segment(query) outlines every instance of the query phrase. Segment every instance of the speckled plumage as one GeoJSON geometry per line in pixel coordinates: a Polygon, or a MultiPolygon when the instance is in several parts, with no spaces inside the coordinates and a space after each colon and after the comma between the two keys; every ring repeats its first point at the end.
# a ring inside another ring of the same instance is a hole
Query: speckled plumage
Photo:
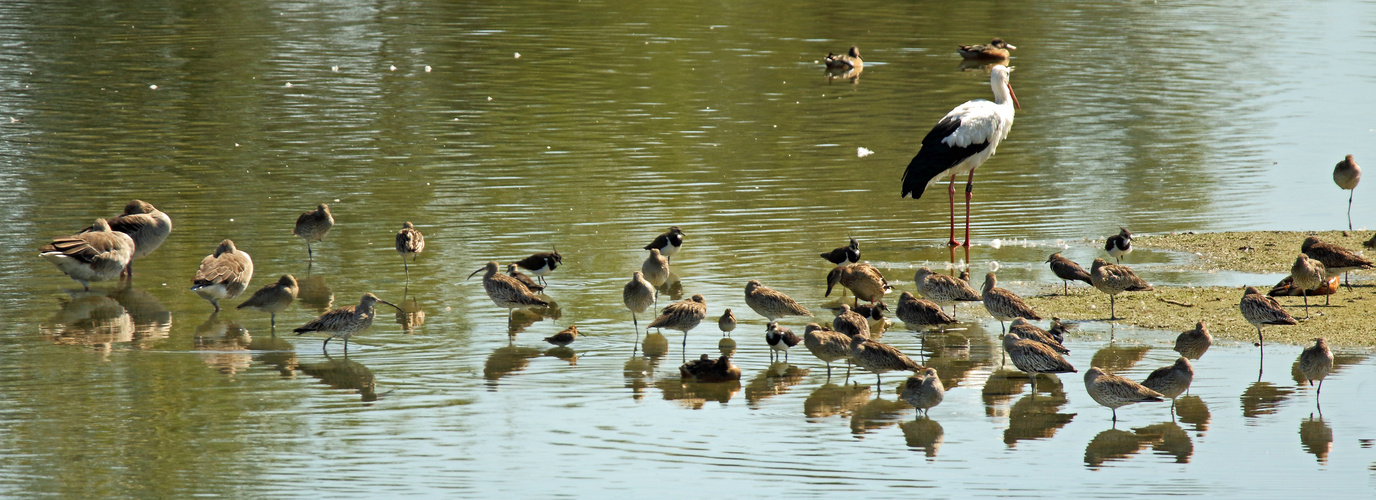
{"type": "Polygon", "coordinates": [[[670,270],[668,259],[662,255],[659,249],[652,248],[642,265],[641,271],[644,278],[656,288],[663,286],[669,278],[670,270]]]}
{"type": "Polygon", "coordinates": [[[316,210],[304,212],[298,216],[292,234],[305,240],[308,246],[308,257],[313,258],[312,242],[321,241],[331,230],[335,222],[327,204],[321,202],[316,210]]]}
{"type": "Polygon", "coordinates": [[[53,264],[74,280],[82,284],[84,289],[89,290],[89,282],[114,279],[128,266],[136,250],[135,242],[129,235],[114,231],[105,219],[97,219],[89,231],[69,236],[53,238],[51,243],[40,248],[40,255],[53,264]]]}
{"type": "Polygon", "coordinates": [[[239,305],[236,309],[246,309],[269,313],[271,317],[271,325],[275,328],[275,315],[288,307],[297,298],[299,291],[299,284],[293,275],[282,275],[275,283],[264,286],[256,291],[250,298],[239,305]]]}
{"type": "Polygon", "coordinates": [[[940,306],[933,302],[915,297],[912,293],[905,291],[900,295],[896,315],[910,329],[915,330],[930,326],[944,327],[944,325],[957,323],[955,319],[941,310],[940,306]]]}
{"type": "Polygon", "coordinates": [[[1155,370],[1142,382],[1143,386],[1159,393],[1164,397],[1174,399],[1185,392],[1192,383],[1194,372],[1193,366],[1186,357],[1181,356],[1170,366],[1162,367],[1155,370]]]}
{"type": "Polygon", "coordinates": [[[689,331],[699,325],[706,316],[706,308],[704,296],[697,294],[688,299],[669,304],[662,310],[660,315],[649,324],[648,328],[661,328],[681,331],[684,335],[683,345],[686,349],[686,337],[689,331]]]}
{"type": "Polygon", "coordinates": [[[1314,345],[1303,350],[1298,361],[1300,371],[1304,375],[1310,386],[1314,385],[1315,380],[1320,381],[1316,393],[1321,393],[1322,383],[1333,367],[1334,357],[1324,338],[1316,338],[1314,345]]]}
{"type": "MultiPolygon", "coordinates": [[[[153,252],[166,240],[172,229],[172,223],[169,217],[149,203],[137,199],[131,201],[125,206],[121,215],[108,219],[107,222],[113,231],[128,234],[134,243],[134,252],[131,260],[137,260],[153,252]]],[[[125,269],[125,274],[132,275],[132,261],[125,269]]],[[[85,229],[81,232],[94,231],[93,226],[85,229]]]]}
{"type": "Polygon", "coordinates": [[[1199,321],[1194,329],[1179,334],[1174,345],[1174,350],[1184,357],[1191,359],[1199,359],[1212,345],[1212,337],[1208,330],[1205,322],[1199,321]]]}
{"type": "Polygon", "coordinates": [[[635,315],[643,312],[655,302],[657,293],[653,284],[645,279],[642,272],[636,271],[623,288],[623,304],[633,313],[633,323],[638,333],[638,320],[635,315]]]}
{"type": "Polygon", "coordinates": [[[517,309],[525,309],[548,306],[547,302],[540,298],[517,279],[500,273],[498,262],[490,261],[483,267],[471,274],[469,278],[481,271],[485,273],[482,279],[485,292],[493,303],[499,307],[507,308],[509,316],[517,309]]]}
{"type": "Polygon", "coordinates": [[[953,306],[953,318],[954,316],[954,306],[959,302],[977,302],[982,300],[980,293],[973,288],[968,282],[947,275],[936,273],[927,267],[920,267],[916,272],[914,278],[917,291],[924,298],[943,307],[948,305],[953,306]]]}
{"type": "Polygon", "coordinates": [[[1002,330],[1007,331],[1004,322],[1018,317],[1034,320],[1043,319],[1021,297],[1008,290],[997,287],[997,277],[991,272],[986,274],[981,297],[985,308],[994,318],[1000,321],[1002,330]]]}
{"type": "Polygon", "coordinates": [[[840,332],[849,336],[860,335],[868,336],[869,332],[868,320],[851,310],[849,305],[842,304],[840,310],[837,314],[832,323],[832,327],[835,331],[840,332]]]}
{"type": "Polygon", "coordinates": [[[552,336],[544,338],[546,342],[560,347],[564,347],[575,341],[580,335],[576,325],[570,325],[569,327],[559,332],[552,336]]]}
{"type": "Polygon", "coordinates": [[[519,271],[518,266],[514,263],[509,263],[507,267],[507,275],[515,279],[525,286],[529,291],[536,293],[544,292],[545,287],[532,278],[528,275],[519,271]]]}
{"type": "Polygon", "coordinates": [[[1116,423],[1116,408],[1138,402],[1164,402],[1163,395],[1138,383],[1120,376],[1109,374],[1097,367],[1092,367],[1086,372],[1084,379],[1087,392],[1096,402],[1113,410],[1113,419],[1116,423]]]}
{"type": "Polygon", "coordinates": [[[1019,370],[1032,375],[1035,385],[1035,374],[1044,373],[1068,373],[1078,371],[1051,346],[1033,340],[1020,338],[1016,333],[1011,332],[1004,335],[1003,342],[1003,347],[1012,362],[1019,370]]]}
{"type": "Polygon", "coordinates": [[[881,374],[889,371],[900,370],[917,372],[923,370],[922,366],[909,358],[896,348],[878,341],[870,340],[866,335],[852,335],[850,346],[850,358],[854,364],[876,374],[877,385],[882,385],[881,374]]]}
{"type": "Polygon", "coordinates": [[[1324,265],[1327,276],[1332,277],[1356,270],[1366,270],[1376,268],[1376,264],[1356,253],[1341,246],[1323,242],[1316,237],[1309,236],[1302,243],[1301,251],[1306,255],[1318,261],[1324,265]]]}
{"type": "Polygon", "coordinates": [[[237,297],[247,288],[254,271],[254,265],[249,254],[236,248],[232,240],[226,239],[219,244],[215,252],[203,259],[194,278],[191,290],[212,303],[216,311],[220,310],[218,300],[237,297]]]}
{"type": "Polygon", "coordinates": [[[1256,288],[1249,286],[1244,290],[1244,294],[1239,304],[1239,308],[1242,315],[1247,321],[1257,328],[1258,334],[1258,346],[1264,345],[1264,340],[1262,336],[1262,327],[1274,325],[1294,325],[1299,324],[1291,315],[1287,313],[1275,299],[1261,294],[1256,288]]]}
{"type": "Polygon", "coordinates": [[[1096,258],[1093,263],[1090,275],[1093,286],[1100,291],[1110,295],[1111,303],[1111,310],[1110,319],[1116,319],[1116,295],[1126,291],[1153,291],[1152,286],[1140,278],[1128,267],[1109,263],[1105,259],[1096,258]]]}
{"type": "Polygon", "coordinates": [[[1010,324],[1008,332],[1017,334],[1020,338],[1039,342],[1048,346],[1057,352],[1063,354],[1069,354],[1069,349],[1067,348],[1049,332],[1029,323],[1025,318],[1014,318],[1010,324]]]}
{"type": "Polygon", "coordinates": [[[850,336],[840,332],[826,329],[815,323],[806,325],[803,342],[808,351],[828,365],[828,379],[830,375],[830,363],[837,360],[850,358],[850,336]]]}
{"type": "Polygon", "coordinates": [[[1292,265],[1290,273],[1294,286],[1300,290],[1304,300],[1306,314],[1304,318],[1309,319],[1309,314],[1307,300],[1308,290],[1316,288],[1323,284],[1327,281],[1325,268],[1322,263],[1301,253],[1292,265]]]}
{"type": "Polygon", "coordinates": [[[298,335],[315,332],[330,334],[322,345],[322,350],[327,346],[328,342],[334,338],[344,339],[346,353],[349,337],[370,327],[376,317],[375,304],[379,302],[397,308],[394,304],[380,299],[372,293],[365,293],[362,297],[359,304],[337,308],[329,311],[304,325],[293,330],[298,335]]]}
{"type": "Polygon", "coordinates": [[[417,255],[423,251],[425,247],[425,243],[423,234],[415,228],[412,222],[406,220],[402,229],[397,232],[395,239],[395,248],[397,252],[403,260],[405,270],[409,280],[409,267],[406,262],[409,257],[413,262],[417,255]]]}
{"type": "Polygon", "coordinates": [[[829,296],[836,284],[840,284],[850,290],[855,297],[857,305],[859,300],[863,300],[873,303],[881,301],[886,293],[892,289],[879,271],[868,263],[853,264],[837,266],[827,274],[827,290],[824,296],[829,296]]]}
{"type": "Polygon", "coordinates": [[[931,408],[940,404],[944,398],[945,389],[938,376],[935,368],[927,367],[918,375],[910,376],[900,394],[900,398],[912,405],[924,415],[931,408]]]}
{"type": "Polygon", "coordinates": [[[745,287],[745,302],[756,313],[767,318],[771,322],[787,316],[813,316],[810,312],[787,295],[764,285],[759,280],[750,280],[745,287]]]}

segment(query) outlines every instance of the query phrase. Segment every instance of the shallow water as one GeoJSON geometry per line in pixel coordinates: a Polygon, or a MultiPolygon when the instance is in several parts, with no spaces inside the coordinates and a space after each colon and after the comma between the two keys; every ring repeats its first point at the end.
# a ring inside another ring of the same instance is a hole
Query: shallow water
{"type": "MultiPolygon", "coordinates": [[[[910,290],[917,265],[946,266],[947,209],[941,185],[920,201],[898,199],[897,180],[927,129],[953,105],[989,95],[986,72],[960,70],[953,46],[1001,36],[1016,44],[1013,83],[1023,105],[1012,134],[976,178],[971,269],[997,269],[1003,284],[1019,292],[1055,280],[1041,261],[1053,250],[1086,264],[1119,225],[1141,232],[1343,228],[1346,196],[1330,182],[1332,164],[1370,141],[1371,101],[1356,98],[1376,74],[1370,66],[1373,4],[1324,1],[1299,9],[1247,4],[854,4],[865,25],[837,24],[832,6],[808,3],[733,5],[612,3],[464,5],[428,1],[398,5],[306,2],[127,5],[17,1],[0,7],[0,216],[0,305],[8,311],[0,337],[0,490],[8,494],[143,496],[363,496],[377,493],[480,496],[702,495],[694,486],[753,496],[877,495],[1098,497],[1301,493],[1317,480],[1343,497],[1370,491],[1376,434],[1361,402],[1374,368],[1365,351],[1340,353],[1340,368],[1325,385],[1321,421],[1313,392],[1289,374],[1300,347],[1227,344],[1206,353],[1174,426],[1167,404],[1126,406],[1116,427],[1073,375],[1042,380],[1033,399],[1025,381],[998,371],[997,322],[965,306],[959,337],[922,341],[896,325],[883,339],[938,366],[950,392],[926,421],[894,397],[902,374],[884,377],[883,394],[852,387],[799,348],[790,364],[770,366],[760,319],[742,303],[744,281],[757,278],[823,313],[826,263],[814,256],[852,237],[900,290],[910,290]],[[712,319],[730,306],[744,322],[736,332],[741,385],[682,384],[675,370],[685,357],[717,352],[714,325],[694,329],[684,353],[677,332],[639,343],[618,295],[652,236],[677,223],[689,239],[672,263],[681,284],[662,301],[703,293],[712,319]],[[43,242],[117,213],[133,197],[147,200],[173,216],[175,232],[155,254],[137,263],[132,289],[101,282],[88,295],[33,253],[43,242]],[[187,290],[198,261],[226,237],[255,257],[254,289],[287,272],[303,279],[303,295],[270,332],[267,317],[231,309],[209,318],[210,306],[187,290]],[[488,260],[506,262],[552,247],[566,257],[549,282],[558,313],[509,324],[468,274],[488,260]],[[353,304],[364,291],[405,303],[411,315],[384,313],[372,329],[323,356],[318,339],[289,332],[328,307],[353,304]],[[338,223],[309,266],[290,222],[317,202],[330,202],[338,223]],[[860,45],[867,68],[856,82],[824,79],[818,60],[852,44],[860,45]],[[428,246],[405,280],[391,237],[406,219],[426,233],[428,246]],[[567,351],[539,340],[575,322],[586,335],[567,351]]],[[[1110,363],[1132,379],[1171,362],[1174,333],[1086,324],[1070,343],[1076,367],[1110,363]]],[[[1138,250],[1126,260],[1156,284],[1270,285],[1280,275],[1174,271],[1189,255],[1138,250]]],[[[1352,211],[1357,228],[1369,227],[1376,203],[1359,187],[1352,211]]]]}

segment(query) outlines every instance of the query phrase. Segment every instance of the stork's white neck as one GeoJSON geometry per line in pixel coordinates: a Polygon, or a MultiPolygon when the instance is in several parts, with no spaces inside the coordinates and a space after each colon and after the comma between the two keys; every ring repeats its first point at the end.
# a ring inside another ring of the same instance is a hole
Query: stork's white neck
{"type": "Polygon", "coordinates": [[[1006,66],[995,66],[991,73],[991,77],[990,81],[992,93],[994,94],[994,102],[1001,106],[1013,106],[1012,92],[1009,85],[1010,71],[1006,66]]]}

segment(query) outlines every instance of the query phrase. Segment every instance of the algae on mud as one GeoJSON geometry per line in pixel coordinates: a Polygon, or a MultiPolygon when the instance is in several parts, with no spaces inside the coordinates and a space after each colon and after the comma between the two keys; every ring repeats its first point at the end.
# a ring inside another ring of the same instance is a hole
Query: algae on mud
{"type": "MultiPolygon", "coordinates": [[[[1222,270],[1262,273],[1287,273],[1304,238],[1312,235],[1355,251],[1365,250],[1362,244],[1371,234],[1364,232],[1299,232],[1259,231],[1255,232],[1183,233],[1134,237],[1134,244],[1141,247],[1188,252],[1199,257],[1188,265],[1203,271],[1222,270]]],[[[1257,342],[1257,330],[1241,316],[1237,306],[1243,294],[1241,287],[1175,287],[1157,285],[1154,292],[1130,292],[1117,295],[1117,323],[1183,331],[1191,329],[1197,321],[1205,321],[1215,339],[1257,342]]],[[[1341,287],[1337,294],[1325,297],[1309,297],[1310,319],[1303,319],[1303,297],[1276,297],[1282,306],[1300,321],[1299,325],[1265,327],[1262,332],[1266,343],[1308,344],[1316,337],[1324,337],[1335,347],[1376,347],[1376,327],[1371,316],[1376,310],[1376,285],[1372,284],[1372,272],[1351,273],[1353,288],[1341,287]]],[[[1025,297],[1041,315],[1072,321],[1108,321],[1109,297],[1091,288],[1072,288],[1069,296],[1063,296],[1061,284],[1046,284],[1035,294],[1025,297]]],[[[1258,289],[1268,290],[1275,283],[1256,283],[1258,289]]]]}

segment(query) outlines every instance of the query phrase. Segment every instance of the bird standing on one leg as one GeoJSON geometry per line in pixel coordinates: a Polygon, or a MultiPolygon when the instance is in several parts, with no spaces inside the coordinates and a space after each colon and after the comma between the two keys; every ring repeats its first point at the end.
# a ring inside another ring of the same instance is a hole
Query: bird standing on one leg
{"type": "Polygon", "coordinates": [[[1082,281],[1088,284],[1093,284],[1090,274],[1075,262],[1062,256],[1057,252],[1050,255],[1046,261],[1055,275],[1059,278],[1063,280],[1063,294],[1068,296],[1068,281],[1073,280],[1082,281]]]}
{"type": "Polygon", "coordinates": [[[1307,301],[1308,291],[1321,285],[1326,281],[1326,271],[1322,263],[1301,253],[1292,266],[1290,276],[1295,286],[1300,289],[1305,305],[1305,319],[1309,319],[1309,314],[1307,301]]]}
{"type": "Polygon", "coordinates": [[[633,313],[633,324],[638,334],[638,321],[635,314],[642,313],[655,302],[657,293],[653,284],[646,280],[642,272],[636,271],[629,282],[623,287],[623,303],[633,313]]]}
{"type": "Polygon", "coordinates": [[[305,239],[308,247],[308,257],[313,263],[313,251],[310,243],[323,240],[333,227],[335,221],[327,204],[321,202],[316,210],[304,212],[298,217],[292,235],[305,239]]]}
{"type": "Polygon", "coordinates": [[[1257,347],[1264,347],[1264,340],[1262,336],[1262,327],[1273,325],[1297,325],[1298,323],[1292,316],[1285,311],[1275,299],[1261,294],[1256,288],[1249,286],[1244,290],[1244,294],[1239,304],[1240,312],[1246,320],[1257,328],[1258,336],[1257,347]]]}
{"type": "Polygon", "coordinates": [[[415,259],[417,255],[423,251],[425,246],[424,236],[420,231],[416,229],[412,222],[406,221],[403,227],[397,234],[395,238],[395,246],[396,250],[403,260],[404,268],[409,282],[409,267],[406,262],[407,258],[415,259]]]}
{"type": "Polygon", "coordinates": [[[1334,357],[1326,342],[1325,338],[1315,338],[1315,345],[1304,349],[1299,358],[1299,368],[1311,387],[1315,379],[1319,381],[1316,398],[1320,395],[1323,381],[1332,369],[1334,357]]]}
{"type": "Polygon", "coordinates": [[[902,196],[912,195],[913,199],[920,199],[927,186],[949,176],[949,187],[951,232],[948,244],[953,247],[969,245],[969,225],[970,203],[972,199],[974,171],[995,153],[998,145],[1008,134],[1013,124],[1015,108],[1020,106],[1009,82],[1011,69],[1000,64],[991,70],[990,84],[995,101],[973,100],[960,105],[944,116],[923,139],[921,149],[908,165],[902,177],[902,196]],[[968,173],[965,195],[966,203],[965,243],[955,240],[955,179],[961,173],[968,173]]]}
{"type": "Polygon", "coordinates": [[[289,306],[297,297],[299,293],[299,284],[293,275],[282,275],[277,282],[263,287],[256,291],[250,298],[239,305],[236,309],[249,309],[270,314],[271,327],[275,328],[275,315],[289,306]]]}
{"type": "Polygon", "coordinates": [[[1351,209],[1353,195],[1361,177],[1361,169],[1355,161],[1353,155],[1348,154],[1343,161],[1336,163],[1332,176],[1334,181],[1341,189],[1350,191],[1349,196],[1348,209],[1347,213],[1349,225],[1349,230],[1352,230],[1351,209]]]}

